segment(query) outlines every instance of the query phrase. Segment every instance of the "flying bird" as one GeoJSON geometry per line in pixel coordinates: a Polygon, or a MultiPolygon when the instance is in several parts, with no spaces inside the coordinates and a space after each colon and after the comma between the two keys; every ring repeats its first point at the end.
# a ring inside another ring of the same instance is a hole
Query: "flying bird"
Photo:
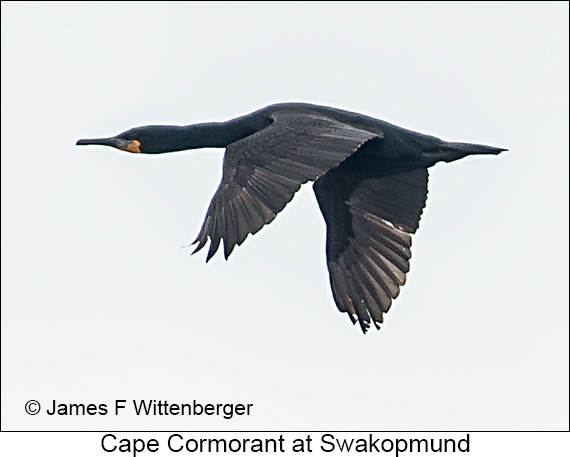
{"type": "Polygon", "coordinates": [[[200,148],[225,148],[222,180],[210,203],[203,224],[195,241],[197,253],[210,241],[206,262],[216,253],[222,240],[224,256],[228,258],[235,247],[274,219],[304,183],[314,181],[313,188],[327,228],[326,257],[333,297],[339,310],[344,313],[366,333],[372,322],[377,329],[406,280],[411,254],[411,235],[416,232],[427,197],[428,168],[441,161],[451,162],[469,155],[498,154],[507,149],[474,144],[450,142],[408,130],[368,116],[329,107],[300,103],[282,103],[268,106],[252,113],[228,121],[181,126],[153,125],[134,128],[113,137],[77,140],[77,145],[104,145],[135,153],[156,154],[200,148]]]}

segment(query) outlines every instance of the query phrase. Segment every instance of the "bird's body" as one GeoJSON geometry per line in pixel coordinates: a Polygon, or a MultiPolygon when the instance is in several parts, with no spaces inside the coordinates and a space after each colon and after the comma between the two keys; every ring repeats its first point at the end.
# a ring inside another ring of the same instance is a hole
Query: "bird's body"
{"type": "Polygon", "coordinates": [[[340,311],[348,313],[353,323],[358,320],[363,331],[368,329],[371,321],[378,327],[404,282],[409,267],[411,236],[417,229],[427,195],[428,168],[440,161],[450,162],[472,154],[497,154],[505,149],[462,143],[452,143],[405,129],[371,117],[338,109],[301,103],[283,103],[269,106],[247,115],[224,122],[177,126],[150,126],[131,129],[115,137],[80,141],[76,144],[101,144],[139,153],[161,153],[206,147],[225,147],[222,181],[211,202],[196,241],[198,251],[210,241],[207,260],[212,257],[224,240],[224,254],[227,259],[236,245],[241,245],[249,233],[255,233],[276,217],[304,182],[314,181],[314,190],[327,226],[327,262],[334,299],[340,311]]]}

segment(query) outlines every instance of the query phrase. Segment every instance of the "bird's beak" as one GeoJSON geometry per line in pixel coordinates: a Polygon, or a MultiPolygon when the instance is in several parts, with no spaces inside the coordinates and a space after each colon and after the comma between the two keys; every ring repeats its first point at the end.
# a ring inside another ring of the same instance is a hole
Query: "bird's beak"
{"type": "Polygon", "coordinates": [[[117,147],[119,146],[118,139],[119,138],[113,137],[108,137],[110,138],[87,139],[81,139],[77,141],[76,145],[104,145],[108,146],[117,147]]]}
{"type": "Polygon", "coordinates": [[[76,142],[76,145],[101,145],[115,147],[115,148],[135,153],[140,153],[140,145],[139,141],[135,140],[128,140],[120,138],[114,137],[108,137],[110,138],[87,139],[81,139],[76,142]]]}

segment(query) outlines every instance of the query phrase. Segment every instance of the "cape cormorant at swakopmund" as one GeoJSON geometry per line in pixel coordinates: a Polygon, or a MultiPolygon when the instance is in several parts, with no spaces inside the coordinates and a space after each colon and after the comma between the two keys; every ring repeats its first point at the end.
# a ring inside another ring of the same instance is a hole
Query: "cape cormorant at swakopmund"
{"type": "Polygon", "coordinates": [[[473,144],[448,142],[408,130],[371,117],[334,108],[301,103],[283,103],[269,106],[226,122],[176,126],[161,125],[137,127],[110,138],[78,140],[77,145],[107,145],[130,152],[155,154],[200,148],[225,148],[222,180],[210,203],[205,219],[195,242],[199,252],[210,239],[207,261],[214,255],[223,239],[225,258],[251,234],[257,232],[283,209],[303,183],[314,181],[313,188],[327,227],[326,256],[333,296],[339,310],[347,313],[354,324],[357,320],[365,333],[373,321],[377,329],[405,281],[409,268],[411,236],[417,229],[427,196],[428,168],[441,161],[450,162],[475,154],[498,154],[506,149],[473,144]]]}

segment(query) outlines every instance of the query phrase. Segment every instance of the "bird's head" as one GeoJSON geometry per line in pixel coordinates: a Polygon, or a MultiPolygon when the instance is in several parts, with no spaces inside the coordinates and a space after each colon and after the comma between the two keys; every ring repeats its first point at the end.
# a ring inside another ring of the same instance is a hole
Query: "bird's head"
{"type": "Polygon", "coordinates": [[[175,136],[180,127],[174,126],[164,126],[157,125],[153,126],[146,126],[133,128],[113,137],[90,139],[81,139],[77,141],[76,145],[101,145],[114,147],[118,149],[133,153],[158,153],[169,152],[177,149],[172,143],[175,136]]]}

